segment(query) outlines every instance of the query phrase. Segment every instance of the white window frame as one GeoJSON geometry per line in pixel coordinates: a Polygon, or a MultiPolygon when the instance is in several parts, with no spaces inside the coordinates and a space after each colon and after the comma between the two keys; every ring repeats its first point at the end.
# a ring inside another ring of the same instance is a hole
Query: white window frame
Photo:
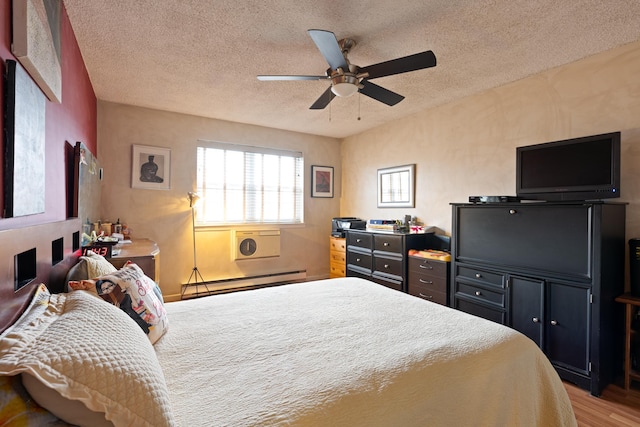
{"type": "Polygon", "coordinates": [[[304,158],[302,152],[213,141],[198,140],[196,152],[196,190],[202,199],[197,206],[197,225],[204,226],[273,225],[304,224],[304,158]]]}

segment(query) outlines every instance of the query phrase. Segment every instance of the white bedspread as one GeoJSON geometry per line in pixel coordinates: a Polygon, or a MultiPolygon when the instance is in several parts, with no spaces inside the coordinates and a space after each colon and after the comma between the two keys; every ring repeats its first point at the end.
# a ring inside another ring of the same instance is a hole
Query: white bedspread
{"type": "Polygon", "coordinates": [[[551,426],[576,425],[570,402],[557,374],[541,351],[526,337],[506,327],[356,278],[344,278],[296,284],[177,302],[166,304],[171,328],[155,346],[165,374],[176,419],[185,427],[204,426],[551,426]]]}

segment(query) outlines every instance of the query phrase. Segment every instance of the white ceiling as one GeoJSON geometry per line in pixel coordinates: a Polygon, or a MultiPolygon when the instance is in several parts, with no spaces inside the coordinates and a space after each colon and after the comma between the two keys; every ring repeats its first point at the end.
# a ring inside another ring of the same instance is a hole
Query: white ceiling
{"type": "Polygon", "coordinates": [[[344,2],[317,0],[64,0],[65,5],[97,97],[102,100],[326,136],[342,138],[433,107],[498,86],[640,39],[640,0],[353,0],[344,2]],[[332,30],[338,38],[352,38],[358,43],[349,55],[349,61],[361,67],[428,50],[435,52],[439,64],[434,68],[371,80],[377,84],[405,96],[403,102],[391,107],[362,95],[334,99],[325,110],[310,110],[309,106],[330,86],[328,81],[257,81],[258,74],[289,74],[322,75],[329,66],[307,33],[308,29],[332,30]]]}

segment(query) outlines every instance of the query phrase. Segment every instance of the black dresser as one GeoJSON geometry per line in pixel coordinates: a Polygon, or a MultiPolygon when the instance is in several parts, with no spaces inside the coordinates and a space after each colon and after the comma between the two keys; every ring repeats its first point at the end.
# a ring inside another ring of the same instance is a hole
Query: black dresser
{"type": "Polygon", "coordinates": [[[544,351],[563,379],[573,382],[597,396],[608,383],[612,382],[622,365],[623,335],[623,309],[614,299],[624,291],[625,243],[625,205],[620,203],[565,202],[559,203],[453,204],[452,265],[450,299],[453,307],[512,327],[528,336],[544,351]]]}
{"type": "Polygon", "coordinates": [[[347,276],[365,278],[396,290],[407,292],[408,264],[408,249],[425,249],[427,245],[427,235],[431,237],[432,233],[419,234],[370,232],[362,230],[347,230],[347,247],[346,245],[347,259],[347,276]]]}

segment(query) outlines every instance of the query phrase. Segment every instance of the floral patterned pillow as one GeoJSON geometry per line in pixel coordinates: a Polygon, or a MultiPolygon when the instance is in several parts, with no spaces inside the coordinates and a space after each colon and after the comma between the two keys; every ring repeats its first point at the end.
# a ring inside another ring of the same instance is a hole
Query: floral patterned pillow
{"type": "Polygon", "coordinates": [[[156,342],[166,331],[168,327],[168,320],[162,296],[155,282],[144,274],[141,268],[135,264],[129,262],[119,270],[95,279],[95,288],[99,296],[108,302],[122,309],[142,328],[152,343],[156,342]]]}

